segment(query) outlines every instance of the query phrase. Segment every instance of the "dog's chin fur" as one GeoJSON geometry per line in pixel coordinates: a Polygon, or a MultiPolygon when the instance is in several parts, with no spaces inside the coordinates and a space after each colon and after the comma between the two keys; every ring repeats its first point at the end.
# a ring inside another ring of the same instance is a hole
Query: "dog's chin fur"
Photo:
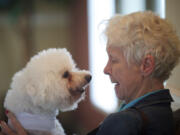
{"type": "Polygon", "coordinates": [[[63,105],[58,108],[62,108],[59,110],[63,112],[68,111],[75,110],[78,106],[79,102],[85,99],[85,93],[86,92],[82,93],[80,97],[78,99],[75,97],[71,97],[69,98],[71,99],[67,100],[71,102],[66,104],[66,102],[64,106],[63,105]]]}
{"type": "MultiPolygon", "coordinates": [[[[38,114],[51,116],[54,115],[54,116],[58,115],[58,110],[63,111],[73,110],[77,108],[79,102],[85,98],[85,92],[77,92],[76,89],[84,86],[88,84],[90,80],[85,79],[91,75],[88,71],[82,70],[77,69],[72,57],[69,52],[65,49],[49,49],[44,51],[43,51],[31,58],[30,62],[20,71],[15,74],[12,80],[11,87],[8,91],[5,98],[4,107],[9,110],[16,114],[23,112],[34,114],[38,114]],[[77,94],[74,95],[69,91],[72,90],[77,94]],[[68,75],[64,75],[65,72],[68,72],[68,75]]],[[[51,134],[65,135],[65,134],[60,124],[58,125],[51,134]]],[[[42,131],[37,131],[40,132],[42,131]]]]}

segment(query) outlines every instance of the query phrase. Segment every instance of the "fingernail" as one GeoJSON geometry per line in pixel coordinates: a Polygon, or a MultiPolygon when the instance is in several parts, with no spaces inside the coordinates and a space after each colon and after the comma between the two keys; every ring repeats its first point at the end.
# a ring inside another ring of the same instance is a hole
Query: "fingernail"
{"type": "Polygon", "coordinates": [[[7,114],[10,112],[7,110],[4,112],[7,114]]]}

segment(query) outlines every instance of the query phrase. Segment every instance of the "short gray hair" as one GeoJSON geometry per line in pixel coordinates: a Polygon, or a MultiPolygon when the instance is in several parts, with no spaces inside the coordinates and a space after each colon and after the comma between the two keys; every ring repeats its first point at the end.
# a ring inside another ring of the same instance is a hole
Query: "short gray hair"
{"type": "Polygon", "coordinates": [[[163,80],[163,81],[169,78],[170,74],[174,67],[178,64],[180,55],[180,42],[177,35],[172,26],[166,19],[163,19],[153,13],[154,12],[148,11],[144,11],[146,12],[137,12],[133,13],[123,16],[117,14],[108,21],[105,31],[105,35],[106,35],[108,42],[108,46],[111,45],[117,46],[122,48],[123,50],[124,56],[126,57],[128,64],[132,61],[136,62],[138,64],[142,63],[141,62],[142,58],[148,54],[152,55],[154,57],[155,61],[155,68],[152,74],[152,78],[153,77],[163,80]]]}

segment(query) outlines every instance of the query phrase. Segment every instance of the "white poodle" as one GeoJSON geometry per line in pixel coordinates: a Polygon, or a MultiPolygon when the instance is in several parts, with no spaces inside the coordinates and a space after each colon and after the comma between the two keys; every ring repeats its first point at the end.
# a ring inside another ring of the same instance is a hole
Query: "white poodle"
{"type": "MultiPolygon", "coordinates": [[[[91,76],[88,71],[82,70],[77,69],[75,64],[69,52],[65,49],[49,49],[41,52],[35,56],[31,58],[30,62],[20,71],[15,74],[12,80],[11,87],[8,91],[5,100],[4,105],[6,109],[12,111],[23,126],[30,134],[43,135],[49,134],[58,135],[65,135],[64,131],[61,125],[56,118],[59,112],[59,110],[62,111],[72,110],[76,108],[79,102],[84,99],[85,93],[85,89],[86,85],[90,82],[91,76]]],[[[11,122],[8,123],[11,125],[11,122]]]]}

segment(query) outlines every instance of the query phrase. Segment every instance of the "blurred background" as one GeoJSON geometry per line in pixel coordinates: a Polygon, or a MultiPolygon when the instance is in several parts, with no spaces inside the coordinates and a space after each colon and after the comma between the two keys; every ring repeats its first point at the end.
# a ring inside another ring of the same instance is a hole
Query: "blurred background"
{"type": "MultiPolygon", "coordinates": [[[[71,53],[79,68],[89,70],[92,72],[93,78],[85,100],[81,102],[77,110],[61,113],[58,117],[62,124],[67,134],[70,135],[74,133],[81,135],[85,134],[90,130],[98,126],[99,123],[110,113],[115,112],[118,108],[120,103],[115,96],[112,84],[110,82],[109,78],[103,74],[103,69],[107,61],[107,57],[105,49],[105,44],[106,42],[102,35],[104,26],[104,22],[116,13],[127,14],[136,11],[152,10],[163,18],[167,18],[175,27],[179,36],[180,36],[180,15],[179,17],[180,9],[180,0],[0,0],[0,120],[6,120],[4,113],[3,103],[6,92],[10,87],[11,79],[14,73],[22,69],[30,58],[38,52],[44,49],[51,48],[67,48],[71,53]]],[[[174,110],[180,107],[180,99],[179,101],[180,93],[180,65],[173,72],[171,77],[166,83],[166,87],[171,88],[171,92],[176,102],[172,105],[174,110]]]]}

